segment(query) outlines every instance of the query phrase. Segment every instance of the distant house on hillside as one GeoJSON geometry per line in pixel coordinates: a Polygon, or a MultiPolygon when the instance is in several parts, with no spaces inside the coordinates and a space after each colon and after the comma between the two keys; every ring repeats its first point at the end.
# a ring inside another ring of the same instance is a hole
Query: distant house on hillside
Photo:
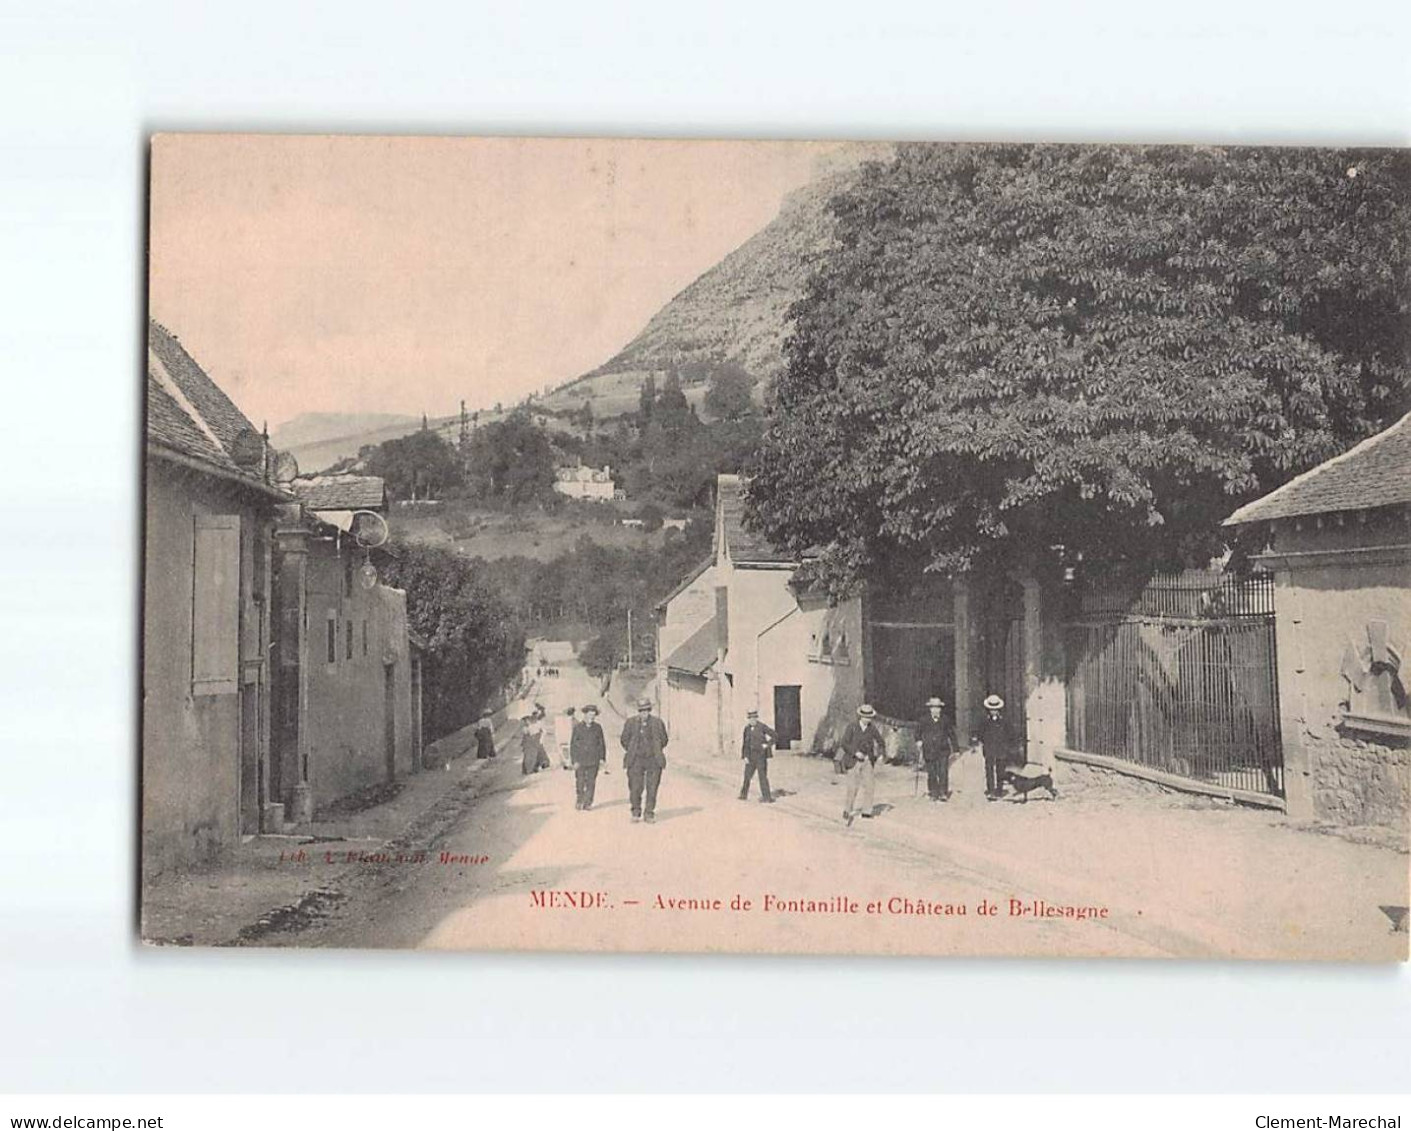
{"type": "Polygon", "coordinates": [[[614,497],[614,487],[610,467],[596,468],[577,465],[557,467],[554,490],[568,497],[597,502],[611,501],[614,497]]]}
{"type": "Polygon", "coordinates": [[[1411,418],[1409,414],[1390,428],[1234,512],[1225,524],[1258,533],[1262,550],[1256,561],[1273,572],[1278,684],[1287,807],[1289,815],[1354,825],[1383,824],[1404,829],[1411,806],[1411,584],[1411,418]]]}
{"type": "Polygon", "coordinates": [[[807,751],[831,749],[863,699],[862,604],[855,598],[836,604],[797,582],[798,561],[747,530],[743,522],[743,483],[738,475],[718,476],[713,555],[658,607],[659,682],[664,717],[685,721],[717,752],[734,752],[748,711],[755,708],[776,731],[781,748],[807,751]]]}

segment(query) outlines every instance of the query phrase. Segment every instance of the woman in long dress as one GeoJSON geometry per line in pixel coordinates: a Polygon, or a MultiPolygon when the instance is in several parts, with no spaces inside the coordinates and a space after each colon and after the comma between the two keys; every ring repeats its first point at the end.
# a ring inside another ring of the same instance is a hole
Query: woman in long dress
{"type": "Polygon", "coordinates": [[[476,759],[488,759],[496,757],[493,730],[493,717],[487,712],[480,717],[476,730],[476,759]]]}
{"type": "Polygon", "coordinates": [[[524,721],[522,736],[522,774],[527,775],[549,767],[551,763],[543,744],[543,725],[544,713],[543,708],[536,705],[535,711],[524,721]]]}

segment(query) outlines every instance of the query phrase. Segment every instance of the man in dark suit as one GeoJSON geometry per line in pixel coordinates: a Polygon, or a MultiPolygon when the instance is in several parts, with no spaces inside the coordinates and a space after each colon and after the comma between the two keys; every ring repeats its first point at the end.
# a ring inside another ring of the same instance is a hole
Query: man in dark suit
{"type": "Polygon", "coordinates": [[[938,697],[931,697],[926,704],[928,714],[918,725],[917,738],[927,775],[928,795],[931,800],[945,802],[949,797],[949,765],[955,750],[954,736],[949,721],[943,716],[944,702],[938,697]]]}
{"type": "Polygon", "coordinates": [[[587,704],[582,708],[581,719],[574,727],[570,742],[570,759],[575,770],[576,808],[582,810],[591,809],[594,800],[596,779],[601,765],[606,759],[606,745],[603,730],[597,721],[598,709],[595,704],[587,704]]]}
{"type": "Polygon", "coordinates": [[[621,736],[621,744],[624,750],[624,767],[627,772],[632,821],[654,822],[657,794],[662,772],[666,764],[664,750],[668,742],[668,731],[663,721],[653,715],[651,700],[643,698],[638,702],[638,715],[627,720],[621,736]]]}
{"type": "Polygon", "coordinates": [[[839,770],[847,776],[844,799],[844,820],[849,827],[859,812],[865,819],[873,816],[875,793],[875,768],[877,761],[885,755],[885,740],[875,722],[876,711],[869,703],[858,708],[856,719],[846,728],[835,758],[839,770]],[[861,791],[861,805],[855,804],[859,799],[861,791]]]}
{"type": "Polygon", "coordinates": [[[743,732],[741,757],[745,762],[744,779],[738,799],[747,800],[752,777],[758,775],[762,803],[774,803],[768,778],[768,763],[776,738],[775,732],[760,720],[758,710],[749,710],[747,714],[747,722],[743,732]]]}
{"type": "Polygon", "coordinates": [[[997,800],[1002,796],[1002,773],[1008,762],[1008,725],[1004,718],[1005,702],[998,694],[989,694],[983,703],[985,713],[980,722],[979,737],[982,747],[986,781],[986,799],[997,800]]]}

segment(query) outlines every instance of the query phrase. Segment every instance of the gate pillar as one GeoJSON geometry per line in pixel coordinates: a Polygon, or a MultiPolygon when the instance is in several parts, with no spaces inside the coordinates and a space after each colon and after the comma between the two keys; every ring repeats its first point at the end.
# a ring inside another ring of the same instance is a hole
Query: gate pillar
{"type": "Polygon", "coordinates": [[[1024,709],[1026,718],[1025,761],[1051,766],[1057,749],[1064,745],[1066,738],[1066,693],[1059,664],[1047,663],[1045,644],[1045,605],[1043,587],[1039,578],[1032,571],[1027,571],[1019,578],[1023,594],[1024,655],[1023,662],[1024,709]]]}

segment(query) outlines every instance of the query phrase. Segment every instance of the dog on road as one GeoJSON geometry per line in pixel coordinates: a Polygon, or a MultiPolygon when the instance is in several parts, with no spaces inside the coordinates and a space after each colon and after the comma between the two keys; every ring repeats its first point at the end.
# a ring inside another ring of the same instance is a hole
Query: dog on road
{"type": "Polygon", "coordinates": [[[1047,791],[1051,800],[1056,800],[1058,793],[1054,785],[1051,770],[1043,766],[1035,764],[1028,764],[1021,766],[1008,766],[1002,771],[1001,780],[1011,788],[1015,794],[1019,796],[1021,803],[1027,803],[1028,795],[1036,789],[1043,789],[1047,791]]]}

